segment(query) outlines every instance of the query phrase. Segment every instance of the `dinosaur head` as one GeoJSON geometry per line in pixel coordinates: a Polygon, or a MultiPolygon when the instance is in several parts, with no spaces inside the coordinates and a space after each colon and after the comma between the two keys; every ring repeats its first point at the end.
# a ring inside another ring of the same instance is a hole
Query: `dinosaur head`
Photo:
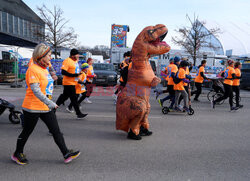
{"type": "Polygon", "coordinates": [[[146,28],[148,30],[144,33],[146,33],[145,37],[147,41],[151,44],[155,46],[169,46],[165,43],[167,42],[161,41],[164,39],[168,32],[168,30],[165,25],[159,24],[155,26],[151,26],[146,28]]]}
{"type": "Polygon", "coordinates": [[[163,40],[167,34],[168,32],[168,30],[166,26],[162,24],[158,24],[154,26],[149,26],[143,29],[141,33],[140,33],[135,41],[133,46],[133,50],[134,54],[145,56],[146,55],[158,54],[162,54],[167,52],[170,50],[170,46],[164,41],[163,40]]]}

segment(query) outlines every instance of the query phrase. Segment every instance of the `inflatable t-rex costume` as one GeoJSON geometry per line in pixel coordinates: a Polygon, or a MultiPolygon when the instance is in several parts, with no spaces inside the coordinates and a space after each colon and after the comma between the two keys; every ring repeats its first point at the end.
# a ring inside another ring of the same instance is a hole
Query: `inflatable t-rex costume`
{"type": "Polygon", "coordinates": [[[148,120],[148,115],[150,111],[150,107],[149,100],[151,88],[157,85],[161,81],[160,78],[156,77],[154,73],[148,60],[149,56],[155,54],[162,54],[167,52],[171,49],[169,45],[162,41],[165,37],[168,31],[165,25],[159,24],[155,26],[149,26],[143,29],[134,42],[132,49],[132,67],[130,70],[129,68],[127,85],[118,96],[116,107],[116,129],[125,131],[126,132],[130,131],[128,134],[128,138],[139,140],[143,134],[140,133],[140,129],[148,132],[149,125],[148,120]]]}

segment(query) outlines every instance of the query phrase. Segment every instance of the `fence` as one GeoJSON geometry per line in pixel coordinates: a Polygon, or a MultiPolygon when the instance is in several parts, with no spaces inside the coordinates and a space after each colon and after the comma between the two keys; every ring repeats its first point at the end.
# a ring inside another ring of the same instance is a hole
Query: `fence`
{"type": "MultiPolygon", "coordinates": [[[[26,72],[28,68],[28,64],[30,59],[26,58],[22,58],[22,59],[15,60],[17,59],[9,60],[0,60],[0,84],[7,84],[16,85],[16,86],[20,84],[21,81],[22,83],[25,78],[26,72]]],[[[60,76],[61,74],[61,68],[63,60],[61,59],[52,59],[51,62],[52,65],[55,70],[57,75],[60,76]]],[[[84,61],[85,60],[83,60],[82,60],[78,62],[80,66],[84,61]]]]}

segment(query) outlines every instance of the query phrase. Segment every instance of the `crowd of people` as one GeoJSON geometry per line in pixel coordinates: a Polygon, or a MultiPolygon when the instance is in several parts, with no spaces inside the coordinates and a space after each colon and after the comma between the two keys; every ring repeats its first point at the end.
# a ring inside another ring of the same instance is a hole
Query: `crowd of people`
{"type": "MultiPolygon", "coordinates": [[[[162,99],[158,99],[160,106],[163,107],[163,103],[167,100],[172,101],[168,109],[181,112],[184,111],[188,112],[189,110],[187,106],[188,92],[188,87],[190,82],[192,78],[190,75],[190,71],[192,68],[192,66],[185,58],[181,60],[179,57],[170,58],[170,63],[161,74],[165,78],[167,82],[167,90],[156,90],[156,100],[160,94],[165,93],[169,93],[169,95],[162,99]],[[184,102],[182,110],[179,105],[180,103],[180,93],[184,102]]],[[[211,100],[211,105],[213,109],[217,103],[228,98],[229,97],[230,110],[233,111],[243,107],[243,105],[241,105],[239,100],[240,96],[241,62],[235,62],[232,60],[228,60],[226,69],[220,74],[221,79],[224,79],[223,84],[224,89],[223,96],[218,97],[217,99],[211,100]],[[233,92],[235,92],[235,100],[236,104],[233,106],[233,92]]],[[[194,79],[196,90],[190,94],[195,96],[193,100],[199,102],[199,97],[202,92],[202,85],[205,80],[210,80],[205,75],[206,60],[202,60],[200,66],[199,64],[198,70],[194,79]]]]}
{"type": "MultiPolygon", "coordinates": [[[[23,165],[27,164],[28,160],[24,154],[24,147],[29,137],[33,131],[37,123],[39,118],[45,123],[53,137],[55,142],[59,148],[64,158],[64,162],[68,163],[79,156],[81,152],[69,149],[66,145],[63,135],[60,130],[57,119],[56,112],[57,108],[69,98],[71,102],[67,107],[66,110],[71,113],[75,112],[78,119],[82,119],[88,115],[83,113],[80,108],[81,102],[85,100],[87,104],[92,102],[88,99],[93,91],[93,80],[96,76],[93,69],[93,60],[90,58],[85,62],[79,66],[79,52],[75,49],[71,49],[69,58],[64,60],[61,68],[61,72],[63,76],[63,92],[54,103],[52,99],[54,82],[57,78],[55,71],[51,65],[51,51],[50,47],[44,44],[38,44],[35,49],[26,74],[26,82],[27,86],[26,93],[22,106],[24,115],[23,124],[23,129],[17,140],[16,150],[10,158],[18,164],[23,165]]],[[[186,59],[177,57],[172,57],[169,64],[161,74],[168,82],[166,90],[156,91],[156,97],[164,93],[168,93],[167,97],[157,100],[162,107],[166,99],[171,101],[169,108],[178,111],[189,111],[188,106],[188,90],[192,78],[190,74],[192,66],[186,59]],[[180,107],[180,100],[184,100],[184,105],[182,109],[180,107]]],[[[241,75],[240,69],[242,64],[229,60],[228,65],[222,76],[224,76],[224,86],[225,92],[223,96],[211,102],[213,109],[216,103],[229,97],[230,110],[234,110],[244,107],[239,102],[240,89],[239,87],[241,75]],[[236,94],[236,106],[233,106],[233,90],[236,94]]],[[[121,71],[120,84],[113,96],[116,101],[118,95],[126,85],[129,71],[132,65],[131,56],[131,51],[124,53],[124,59],[121,65],[121,71]]],[[[192,92],[195,96],[194,101],[198,101],[202,90],[202,84],[205,79],[209,79],[205,75],[206,60],[203,60],[200,65],[195,80],[196,91],[192,92]]]]}

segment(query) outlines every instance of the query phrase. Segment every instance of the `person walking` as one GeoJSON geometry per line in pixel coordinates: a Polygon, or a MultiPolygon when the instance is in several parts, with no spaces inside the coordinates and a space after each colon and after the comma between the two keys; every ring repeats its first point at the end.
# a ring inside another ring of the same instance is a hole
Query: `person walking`
{"type": "MultiPolygon", "coordinates": [[[[87,74],[86,76],[89,66],[87,63],[83,63],[81,66],[81,75],[79,77],[78,83],[76,85],[76,91],[77,99],[78,99],[77,103],[80,109],[80,105],[82,101],[86,98],[87,91],[86,90],[86,85],[85,87],[86,82],[87,74]],[[80,94],[81,96],[79,99],[80,94]]],[[[68,112],[73,113],[74,111],[72,110],[72,106],[73,106],[71,102],[68,107],[66,109],[68,112]]]]}
{"type": "Polygon", "coordinates": [[[234,66],[235,72],[235,80],[234,78],[232,88],[233,92],[235,92],[236,103],[236,107],[238,108],[242,108],[244,106],[239,104],[240,90],[240,86],[241,72],[241,68],[242,66],[240,62],[236,62],[234,66]]]}
{"type": "Polygon", "coordinates": [[[51,59],[51,52],[50,47],[43,44],[38,44],[34,50],[33,54],[33,58],[34,64],[29,67],[26,73],[26,82],[27,86],[26,93],[22,106],[24,116],[23,121],[24,122],[23,129],[17,140],[15,152],[11,155],[11,159],[18,164],[23,165],[27,164],[28,160],[24,154],[24,147],[29,137],[33,131],[39,119],[39,118],[45,123],[49,130],[52,134],[55,142],[59,148],[64,158],[64,163],[69,163],[80,155],[80,151],[69,150],[66,145],[62,134],[61,134],[55,113],[53,110],[58,108],[58,105],[51,100],[46,96],[46,89],[49,85],[48,83],[51,76],[48,71],[47,68],[51,59]]]}
{"type": "Polygon", "coordinates": [[[238,107],[234,107],[233,104],[233,93],[232,89],[233,81],[236,77],[235,74],[234,65],[234,61],[232,60],[228,60],[227,65],[228,63],[228,66],[225,71],[224,74],[225,79],[224,82],[224,88],[225,92],[223,96],[220,97],[215,100],[212,100],[211,103],[212,108],[215,108],[215,105],[216,103],[228,98],[229,97],[230,110],[233,111],[238,109],[238,107]]]}
{"type": "Polygon", "coordinates": [[[200,64],[199,69],[196,75],[195,82],[196,91],[192,92],[192,96],[194,94],[196,94],[194,100],[195,101],[199,101],[198,97],[199,99],[199,97],[202,92],[202,83],[205,81],[203,80],[208,78],[205,76],[205,72],[206,60],[202,60],[201,62],[201,66],[200,64]]]}
{"type": "Polygon", "coordinates": [[[94,85],[92,84],[93,80],[93,78],[96,78],[97,77],[95,73],[94,75],[93,63],[93,59],[92,58],[88,58],[87,61],[87,62],[89,66],[87,74],[87,79],[86,83],[87,91],[86,97],[84,101],[86,103],[90,104],[93,102],[89,100],[89,98],[91,94],[93,91],[93,87],[94,85]]]}
{"type": "Polygon", "coordinates": [[[173,58],[175,59],[170,59],[170,63],[168,67],[166,68],[167,70],[168,82],[167,89],[169,93],[169,95],[162,99],[159,99],[158,102],[162,108],[163,106],[163,104],[165,101],[170,99],[171,100],[171,104],[169,108],[172,109],[174,105],[175,101],[175,97],[174,84],[173,77],[177,75],[176,74],[178,71],[178,67],[180,63],[180,59],[177,55],[176,57],[173,58]]]}
{"type": "Polygon", "coordinates": [[[78,76],[80,75],[80,71],[78,62],[79,58],[79,54],[78,50],[74,49],[73,48],[70,52],[70,57],[64,60],[61,67],[63,78],[63,85],[64,87],[63,94],[60,95],[56,102],[57,105],[59,106],[65,102],[69,97],[74,108],[78,119],[84,118],[88,115],[81,112],[77,103],[76,89],[75,87],[79,79],[78,76]]]}

